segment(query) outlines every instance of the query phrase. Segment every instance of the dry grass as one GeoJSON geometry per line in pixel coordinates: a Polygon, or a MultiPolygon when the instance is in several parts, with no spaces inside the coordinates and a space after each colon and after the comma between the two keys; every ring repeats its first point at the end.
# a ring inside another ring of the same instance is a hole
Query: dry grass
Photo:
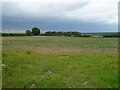
{"type": "Polygon", "coordinates": [[[45,39],[42,37],[48,37],[46,38],[51,37],[59,37],[57,36],[25,36],[21,37],[16,37],[18,38],[14,37],[3,37],[2,40],[38,40],[45,39]]]}
{"type": "Polygon", "coordinates": [[[49,36],[34,36],[28,37],[24,36],[26,37],[4,37],[2,38],[3,42],[3,50],[29,50],[42,53],[86,53],[91,54],[95,53],[106,54],[118,54],[118,49],[113,47],[117,47],[118,44],[117,39],[115,40],[111,38],[112,39],[108,38],[83,38],[77,37],[79,38],[73,37],[65,37],[49,36]],[[100,46],[100,48],[95,48],[99,46],[100,46]],[[84,48],[82,47],[83,45],[84,47],[84,48]],[[111,46],[110,48],[108,47],[111,46]],[[105,48],[102,48],[103,47],[105,48]]]}
{"type": "Polygon", "coordinates": [[[25,46],[15,45],[17,46],[13,46],[5,47],[3,45],[3,50],[29,50],[42,53],[83,53],[92,54],[96,53],[105,54],[117,54],[118,52],[118,50],[116,48],[112,49],[98,48],[70,48],[56,47],[38,47],[34,46],[36,47],[32,46],[25,46]]]}

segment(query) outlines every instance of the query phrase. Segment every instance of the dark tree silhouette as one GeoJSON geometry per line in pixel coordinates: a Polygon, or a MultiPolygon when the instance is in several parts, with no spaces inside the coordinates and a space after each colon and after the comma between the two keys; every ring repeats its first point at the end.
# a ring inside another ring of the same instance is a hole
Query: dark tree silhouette
{"type": "Polygon", "coordinates": [[[31,31],[30,30],[26,30],[25,33],[30,36],[32,36],[33,35],[31,31]]]}
{"type": "Polygon", "coordinates": [[[35,27],[33,28],[32,29],[32,33],[35,35],[39,35],[40,33],[40,29],[35,27]]]}

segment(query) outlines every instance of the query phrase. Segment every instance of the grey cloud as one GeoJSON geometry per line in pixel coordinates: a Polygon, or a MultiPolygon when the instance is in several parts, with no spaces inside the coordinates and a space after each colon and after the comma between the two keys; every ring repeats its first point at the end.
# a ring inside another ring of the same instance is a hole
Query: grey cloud
{"type": "Polygon", "coordinates": [[[51,17],[45,19],[45,18],[36,19],[32,18],[34,19],[28,19],[15,17],[17,18],[13,17],[3,17],[3,30],[6,30],[4,31],[11,29],[9,28],[14,29],[15,29],[19,31],[20,30],[25,31],[27,29],[32,29],[33,27],[37,27],[43,30],[44,32],[44,30],[47,31],[51,30],[54,31],[54,30],[57,31],[73,31],[88,32],[92,32],[107,31],[116,31],[117,29],[117,25],[113,25],[98,23],[91,23],[81,22],[74,20],[62,20],[53,18],[49,18],[51,17]]]}
{"type": "MultiPolygon", "coordinates": [[[[44,31],[54,30],[59,31],[73,31],[88,32],[92,32],[109,31],[113,31],[113,32],[118,30],[117,24],[108,24],[104,22],[87,22],[82,19],[83,18],[79,19],[79,17],[72,16],[68,17],[66,17],[70,15],[68,14],[77,14],[77,16],[83,16],[85,15],[84,19],[91,17],[92,15],[90,16],[91,13],[89,14],[85,13],[81,13],[78,11],[82,11],[83,7],[86,11],[88,9],[84,8],[87,7],[89,4],[89,2],[77,2],[58,4],[60,3],[54,4],[48,4],[50,3],[43,5],[41,3],[39,7],[39,3],[34,5],[34,3],[29,5],[28,3],[26,6],[26,3],[17,3],[9,2],[5,3],[4,1],[2,9],[3,10],[2,17],[3,28],[3,32],[23,32],[27,29],[32,29],[30,28],[36,27],[40,28],[44,31]],[[87,14],[87,18],[86,16],[87,14]]],[[[92,19],[96,19],[97,18],[97,16],[95,16],[96,18],[92,18],[92,19]]],[[[92,11],[88,11],[90,12],[92,11]]]]}
{"type": "Polygon", "coordinates": [[[79,2],[73,2],[67,9],[66,7],[67,11],[71,11],[82,8],[83,7],[84,7],[90,3],[88,2],[81,2],[83,3],[79,2]]]}

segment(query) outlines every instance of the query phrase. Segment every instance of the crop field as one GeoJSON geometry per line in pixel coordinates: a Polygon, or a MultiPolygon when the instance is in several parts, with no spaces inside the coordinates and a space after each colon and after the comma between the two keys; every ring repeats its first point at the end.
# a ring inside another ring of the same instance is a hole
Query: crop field
{"type": "Polygon", "coordinates": [[[85,37],[75,37],[43,36],[16,36],[12,37],[2,37],[2,56],[3,60],[2,61],[3,65],[2,69],[3,77],[2,82],[3,88],[117,88],[119,87],[118,80],[118,38],[97,38],[85,37]]]}

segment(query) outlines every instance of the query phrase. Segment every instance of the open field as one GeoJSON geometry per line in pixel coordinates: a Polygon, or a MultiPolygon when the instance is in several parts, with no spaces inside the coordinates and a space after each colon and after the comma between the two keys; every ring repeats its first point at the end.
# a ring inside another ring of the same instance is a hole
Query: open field
{"type": "Polygon", "coordinates": [[[53,36],[49,37],[28,36],[22,36],[20,37],[3,37],[3,64],[6,66],[3,66],[3,87],[6,88],[117,88],[118,86],[118,38],[95,38],[67,37],[51,37],[53,36]]]}

